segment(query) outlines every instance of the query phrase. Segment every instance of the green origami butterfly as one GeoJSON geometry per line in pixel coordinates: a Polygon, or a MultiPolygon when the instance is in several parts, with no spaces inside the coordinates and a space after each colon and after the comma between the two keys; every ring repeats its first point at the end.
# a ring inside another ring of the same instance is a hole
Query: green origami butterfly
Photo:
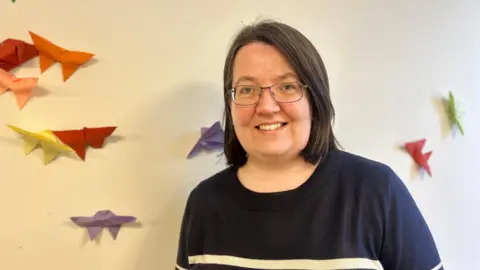
{"type": "Polygon", "coordinates": [[[463,127],[460,121],[460,118],[459,113],[456,106],[455,99],[452,92],[450,91],[449,90],[448,106],[448,110],[447,108],[450,123],[452,127],[453,126],[456,125],[459,131],[463,136],[464,134],[464,132],[463,127]]]}

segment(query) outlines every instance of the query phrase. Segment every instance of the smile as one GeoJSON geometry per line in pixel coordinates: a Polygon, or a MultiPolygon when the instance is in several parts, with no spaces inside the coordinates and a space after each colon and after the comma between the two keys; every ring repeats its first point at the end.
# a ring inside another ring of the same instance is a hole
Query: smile
{"type": "Polygon", "coordinates": [[[256,126],[255,128],[265,131],[271,131],[276,130],[286,125],[288,123],[276,123],[274,124],[264,124],[256,126]]]}

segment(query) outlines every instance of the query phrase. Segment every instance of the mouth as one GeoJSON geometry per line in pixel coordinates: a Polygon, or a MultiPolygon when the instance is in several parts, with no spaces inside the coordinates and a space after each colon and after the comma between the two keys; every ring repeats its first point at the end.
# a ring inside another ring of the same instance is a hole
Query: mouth
{"type": "Polygon", "coordinates": [[[279,129],[287,125],[287,123],[285,122],[278,122],[280,123],[267,124],[263,124],[255,126],[256,129],[263,131],[274,131],[279,129]]]}

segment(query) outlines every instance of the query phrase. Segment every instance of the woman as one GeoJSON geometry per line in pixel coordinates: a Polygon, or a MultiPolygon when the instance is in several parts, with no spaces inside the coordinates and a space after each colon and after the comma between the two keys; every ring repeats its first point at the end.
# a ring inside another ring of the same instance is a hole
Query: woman
{"type": "Polygon", "coordinates": [[[310,41],[294,28],[274,21],[264,21],[244,28],[237,35],[227,56],[224,69],[225,103],[225,153],[229,167],[202,182],[191,192],[186,205],[181,231],[176,269],[373,269],[404,270],[437,270],[443,268],[433,237],[424,219],[404,184],[388,166],[374,161],[339,150],[332,129],[334,110],[330,97],[327,73],[320,56],[310,41]]]}

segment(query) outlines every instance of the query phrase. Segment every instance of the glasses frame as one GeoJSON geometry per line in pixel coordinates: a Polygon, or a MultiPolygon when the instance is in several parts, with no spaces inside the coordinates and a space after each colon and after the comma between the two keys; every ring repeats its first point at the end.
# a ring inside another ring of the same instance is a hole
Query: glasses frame
{"type": "Polygon", "coordinates": [[[258,104],[263,94],[265,89],[268,89],[273,100],[278,103],[285,104],[290,103],[294,103],[299,101],[303,98],[305,90],[309,88],[308,85],[303,84],[299,82],[287,82],[285,83],[281,83],[275,84],[268,86],[263,87],[251,85],[239,85],[228,90],[226,94],[230,94],[230,99],[231,97],[232,102],[239,106],[243,106],[247,107],[250,106],[254,106],[258,104]],[[272,91],[272,87],[285,84],[290,84],[288,83],[292,84],[294,83],[300,85],[302,91],[301,92],[301,96],[297,99],[293,101],[276,101],[275,96],[272,91]],[[239,104],[235,102],[235,94],[236,88],[240,87],[242,86],[249,86],[254,87],[258,89],[260,89],[260,93],[258,99],[255,103],[249,104],[239,104]]]}

